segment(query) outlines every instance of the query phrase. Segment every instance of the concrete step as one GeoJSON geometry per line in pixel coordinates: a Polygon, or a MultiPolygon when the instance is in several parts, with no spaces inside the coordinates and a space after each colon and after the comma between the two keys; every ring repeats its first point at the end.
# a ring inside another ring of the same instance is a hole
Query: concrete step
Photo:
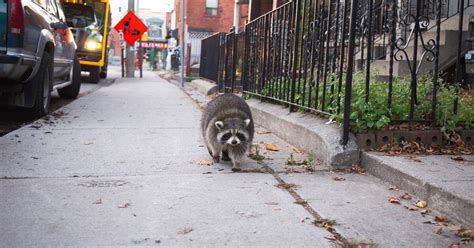
{"type": "Polygon", "coordinates": [[[383,153],[367,152],[362,152],[361,159],[362,166],[371,174],[386,182],[408,191],[427,201],[429,207],[437,210],[447,215],[449,219],[459,222],[470,227],[474,227],[474,193],[473,189],[474,177],[474,155],[467,155],[463,156],[466,161],[458,161],[452,160],[450,156],[389,156],[383,153]]]}

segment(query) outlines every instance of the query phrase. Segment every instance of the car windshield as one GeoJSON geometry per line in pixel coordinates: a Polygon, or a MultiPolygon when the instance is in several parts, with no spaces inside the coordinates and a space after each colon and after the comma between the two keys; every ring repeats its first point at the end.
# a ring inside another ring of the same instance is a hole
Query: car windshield
{"type": "Polygon", "coordinates": [[[64,4],[65,13],[67,22],[70,27],[75,27],[80,28],[88,26],[92,24],[96,23],[96,19],[94,11],[92,7],[76,4],[64,4]]]}

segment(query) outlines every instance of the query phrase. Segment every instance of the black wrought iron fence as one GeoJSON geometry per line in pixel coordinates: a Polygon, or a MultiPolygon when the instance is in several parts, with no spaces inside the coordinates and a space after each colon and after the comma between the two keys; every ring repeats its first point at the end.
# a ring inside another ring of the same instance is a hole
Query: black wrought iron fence
{"type": "Polygon", "coordinates": [[[200,69],[199,73],[201,77],[206,78],[212,80],[216,82],[218,81],[219,70],[220,60],[220,53],[219,53],[221,45],[220,44],[222,37],[226,34],[222,33],[217,33],[213,35],[202,40],[201,47],[200,69]]]}
{"type": "Polygon", "coordinates": [[[455,122],[467,117],[472,128],[474,121],[474,102],[459,100],[460,87],[466,85],[462,72],[464,52],[470,48],[465,41],[468,28],[465,24],[464,10],[471,5],[467,0],[293,0],[247,24],[241,33],[232,32],[220,37],[219,47],[209,48],[219,52],[218,83],[226,92],[240,86],[245,94],[286,104],[290,111],[303,110],[315,112],[335,118],[343,125],[342,143],[347,145],[350,127],[358,131],[381,127],[395,120],[434,122],[455,122]],[[455,76],[451,81],[443,74],[453,67],[455,76]],[[457,24],[457,30],[453,30],[453,23],[457,24]],[[442,23],[449,20],[449,26],[442,23]],[[457,11],[452,10],[457,3],[457,11]]]}

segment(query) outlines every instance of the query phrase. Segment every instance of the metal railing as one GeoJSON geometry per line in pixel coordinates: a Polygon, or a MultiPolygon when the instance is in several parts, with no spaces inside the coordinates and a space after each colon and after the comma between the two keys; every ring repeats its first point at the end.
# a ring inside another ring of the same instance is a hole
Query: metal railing
{"type": "MultiPolygon", "coordinates": [[[[372,97],[371,91],[384,92],[383,101],[390,115],[396,112],[392,107],[394,100],[394,87],[406,83],[407,87],[407,115],[392,116],[393,119],[435,121],[437,116],[437,96],[441,81],[441,67],[445,68],[453,61],[439,55],[447,45],[445,37],[449,34],[440,29],[444,20],[455,15],[459,16],[457,51],[454,56],[456,62],[455,71],[456,76],[452,83],[461,85],[465,84],[462,74],[462,53],[468,49],[462,37],[463,33],[464,9],[470,5],[462,0],[361,0],[293,0],[247,24],[242,32],[237,34],[233,31],[220,37],[219,47],[202,47],[219,53],[219,64],[217,81],[221,90],[230,91],[240,89],[246,94],[287,105],[290,111],[305,110],[329,116],[339,116],[343,125],[342,144],[348,144],[350,126],[361,114],[351,110],[353,96],[361,91],[363,104],[369,105],[374,101],[381,101],[372,97]],[[431,109],[421,117],[415,114],[420,104],[418,90],[422,84],[430,87],[425,98],[429,98],[431,109]],[[457,12],[450,11],[454,1],[458,4],[457,12]],[[423,75],[432,75],[428,80],[421,80],[423,75]]],[[[457,97],[453,105],[452,114],[458,114],[457,97]]]]}

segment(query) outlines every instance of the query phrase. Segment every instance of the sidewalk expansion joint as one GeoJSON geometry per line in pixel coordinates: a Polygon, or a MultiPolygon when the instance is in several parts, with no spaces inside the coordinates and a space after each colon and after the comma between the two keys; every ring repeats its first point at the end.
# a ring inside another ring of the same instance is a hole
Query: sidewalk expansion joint
{"type": "MultiPolygon", "coordinates": [[[[290,187],[285,187],[284,190],[286,190],[308,213],[314,218],[316,222],[320,222],[325,220],[324,219],[316,210],[312,208],[310,204],[306,201],[298,194],[294,188],[290,187]]],[[[339,233],[338,233],[334,227],[333,228],[332,230],[326,230],[329,232],[335,237],[337,241],[341,242],[344,247],[350,244],[351,243],[339,233]]],[[[276,179],[279,184],[286,184],[286,182],[280,177],[280,173],[276,172],[269,166],[263,163],[262,162],[262,166],[276,179]]]]}

